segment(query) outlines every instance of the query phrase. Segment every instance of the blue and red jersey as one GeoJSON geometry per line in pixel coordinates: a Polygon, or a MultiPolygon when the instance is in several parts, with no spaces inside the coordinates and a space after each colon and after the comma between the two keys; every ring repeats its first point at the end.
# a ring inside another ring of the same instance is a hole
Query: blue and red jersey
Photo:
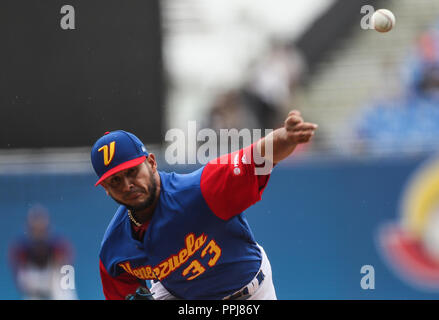
{"type": "Polygon", "coordinates": [[[159,171],[161,185],[158,202],[150,223],[134,230],[125,206],[120,206],[109,225],[102,241],[100,253],[100,269],[105,299],[124,299],[126,295],[135,291],[139,285],[146,285],[146,280],[158,280],[174,296],[181,299],[221,299],[237,291],[250,282],[260,268],[261,254],[250,228],[242,212],[261,199],[262,194],[270,175],[256,175],[252,153],[254,144],[248,147],[216,159],[190,174],[167,173],[159,171]],[[145,234],[139,238],[139,233],[145,234]]]}

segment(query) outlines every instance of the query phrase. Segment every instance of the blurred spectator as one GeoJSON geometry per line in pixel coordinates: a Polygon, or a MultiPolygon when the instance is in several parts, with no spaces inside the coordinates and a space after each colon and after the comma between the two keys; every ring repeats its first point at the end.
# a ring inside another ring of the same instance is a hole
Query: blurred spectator
{"type": "Polygon", "coordinates": [[[247,81],[241,87],[227,90],[218,95],[215,99],[210,110],[208,127],[216,130],[233,128],[240,129],[244,128],[253,129],[274,129],[281,126],[285,116],[292,108],[291,103],[294,90],[299,84],[305,68],[305,63],[298,51],[281,41],[273,40],[268,53],[250,67],[247,81]]]}
{"type": "Polygon", "coordinates": [[[250,72],[250,78],[244,86],[243,92],[246,102],[252,111],[257,115],[259,123],[259,128],[268,128],[273,129],[279,127],[282,123],[286,111],[290,111],[292,97],[294,90],[300,82],[302,76],[305,70],[305,62],[301,55],[295,48],[280,40],[274,39],[267,54],[260,59],[252,68],[250,72]]]}
{"type": "Polygon", "coordinates": [[[230,90],[219,95],[215,98],[211,108],[209,118],[210,116],[208,127],[216,131],[223,129],[232,129],[234,128],[239,130],[245,128],[256,128],[258,124],[255,116],[244,102],[242,95],[238,90],[230,90]]]}
{"type": "Polygon", "coordinates": [[[396,99],[377,102],[371,105],[361,117],[356,126],[355,132],[360,144],[355,145],[361,147],[359,151],[377,153],[402,152],[424,152],[437,151],[439,147],[439,26],[422,34],[409,59],[404,63],[403,72],[406,89],[402,97],[396,99]]]}
{"type": "MultiPolygon", "coordinates": [[[[295,90],[301,82],[306,66],[305,61],[297,50],[283,41],[273,39],[267,53],[249,67],[247,79],[240,88],[229,89],[217,95],[212,104],[208,118],[207,127],[219,132],[220,129],[262,129],[261,135],[265,135],[264,129],[275,129],[282,126],[288,112],[297,107],[292,105],[295,90]]],[[[308,148],[308,144],[301,144],[293,155],[308,148]]]]}
{"type": "Polygon", "coordinates": [[[31,207],[27,216],[27,232],[12,244],[9,252],[10,262],[17,287],[24,299],[36,299],[65,300],[76,299],[76,294],[75,290],[61,288],[61,266],[72,264],[72,250],[70,244],[62,237],[51,234],[49,215],[47,209],[39,205],[31,207]]]}

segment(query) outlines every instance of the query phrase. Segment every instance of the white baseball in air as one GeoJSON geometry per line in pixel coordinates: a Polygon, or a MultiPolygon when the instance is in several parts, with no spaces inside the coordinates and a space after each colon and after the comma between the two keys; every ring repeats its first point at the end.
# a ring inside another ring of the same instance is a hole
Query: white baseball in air
{"type": "Polygon", "coordinates": [[[380,9],[376,11],[375,11],[371,19],[372,25],[376,31],[384,33],[389,31],[395,26],[396,20],[394,15],[390,10],[384,9],[380,9]]]}

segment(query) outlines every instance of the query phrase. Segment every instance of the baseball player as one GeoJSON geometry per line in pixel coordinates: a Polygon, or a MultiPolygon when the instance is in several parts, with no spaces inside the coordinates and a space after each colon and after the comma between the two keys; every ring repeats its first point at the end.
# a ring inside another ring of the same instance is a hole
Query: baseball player
{"type": "Polygon", "coordinates": [[[318,126],[305,122],[298,111],[289,112],[283,126],[247,147],[218,158],[189,174],[166,173],[158,170],[154,154],[149,153],[141,141],[133,134],[120,130],[107,133],[96,141],[91,152],[91,160],[98,179],[96,186],[101,185],[109,196],[120,204],[104,235],[99,255],[101,280],[106,299],[123,299],[134,294],[139,287],[150,287],[153,299],[255,299],[259,300],[276,299],[269,260],[263,249],[256,241],[242,212],[260,199],[269,179],[271,170],[262,175],[255,172],[263,164],[255,159],[261,159],[272,166],[289,156],[298,144],[309,142],[318,126]]]}

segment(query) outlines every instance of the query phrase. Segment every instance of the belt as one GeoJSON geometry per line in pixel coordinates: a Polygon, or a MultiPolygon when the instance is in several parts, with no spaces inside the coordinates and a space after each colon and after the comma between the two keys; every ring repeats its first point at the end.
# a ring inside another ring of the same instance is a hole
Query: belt
{"type": "Polygon", "coordinates": [[[237,292],[231,295],[224,298],[223,300],[235,300],[240,299],[242,300],[248,298],[245,296],[249,296],[255,292],[261,284],[265,277],[265,276],[261,269],[256,276],[248,285],[241,289],[237,292]]]}

